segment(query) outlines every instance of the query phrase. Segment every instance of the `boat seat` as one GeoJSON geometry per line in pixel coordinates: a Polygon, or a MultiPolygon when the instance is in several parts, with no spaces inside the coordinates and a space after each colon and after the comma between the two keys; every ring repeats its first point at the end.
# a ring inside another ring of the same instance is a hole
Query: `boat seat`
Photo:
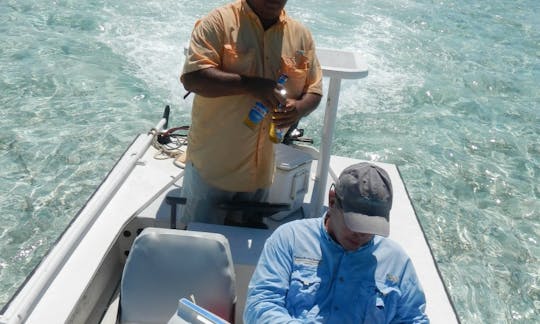
{"type": "Polygon", "coordinates": [[[167,323],[176,310],[180,299],[185,298],[194,300],[196,304],[233,323],[236,299],[234,266],[228,240],[222,234],[192,231],[157,228],[145,228],[135,240],[126,262],[121,280],[120,293],[120,323],[167,323]]]}

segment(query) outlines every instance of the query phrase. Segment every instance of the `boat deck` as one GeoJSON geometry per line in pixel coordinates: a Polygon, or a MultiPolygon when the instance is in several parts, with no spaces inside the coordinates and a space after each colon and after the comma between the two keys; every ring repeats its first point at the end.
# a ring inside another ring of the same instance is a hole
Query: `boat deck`
{"type": "MultiPolygon", "coordinates": [[[[66,238],[74,237],[77,243],[61,261],[63,265],[54,276],[28,317],[26,323],[63,322],[82,322],[82,319],[99,322],[108,306],[120,279],[122,268],[131,243],[139,230],[147,226],[170,227],[171,206],[163,201],[166,196],[179,196],[182,180],[179,174],[184,171],[173,164],[172,159],[161,160],[153,158],[158,152],[151,146],[135,164],[134,168],[102,211],[92,220],[90,214],[94,200],[99,199],[98,193],[93,197],[65,233],[60,241],[43,262],[45,267],[60,249],[68,248],[62,245],[66,238]],[[96,273],[95,269],[102,269],[96,273]]],[[[379,163],[391,177],[394,189],[394,202],[391,214],[391,238],[400,243],[411,257],[425,291],[427,300],[427,312],[434,323],[458,323],[456,316],[411,203],[397,167],[392,164],[379,163]]],[[[243,235],[232,235],[235,231],[224,226],[191,224],[189,229],[196,229],[220,232],[230,239],[238,279],[238,300],[237,319],[241,317],[247,284],[265,238],[271,231],[237,228],[243,235]],[[248,256],[234,247],[249,239],[256,243],[248,256]]],[[[140,135],[131,146],[103,183],[97,193],[107,190],[119,178],[129,162],[142,149],[145,135],[140,135]]],[[[346,167],[360,160],[331,156],[330,170],[338,174],[346,167]]],[[[309,189],[303,200],[306,205],[310,202],[317,161],[312,162],[309,178],[309,189]]],[[[297,210],[292,217],[287,217],[285,221],[305,217],[308,213],[297,210]]],[[[37,276],[32,276],[17,298],[25,297],[24,288],[31,287],[37,276]]],[[[327,191],[333,180],[329,174],[326,187],[327,191]]],[[[269,222],[270,228],[278,226],[280,222],[269,222]]]]}

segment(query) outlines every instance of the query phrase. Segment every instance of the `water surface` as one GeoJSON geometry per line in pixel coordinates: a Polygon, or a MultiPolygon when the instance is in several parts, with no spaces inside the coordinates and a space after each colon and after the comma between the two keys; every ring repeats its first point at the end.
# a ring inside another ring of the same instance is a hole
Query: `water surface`
{"type": "MultiPolygon", "coordinates": [[[[288,1],[288,12],[311,28],[318,46],[361,51],[370,69],[369,77],[360,81],[343,81],[333,154],[398,164],[462,323],[534,323],[540,321],[540,228],[539,224],[540,196],[540,2],[535,0],[455,1],[400,0],[394,1],[339,0],[331,3],[313,0],[288,1]]],[[[157,122],[166,103],[173,107],[172,125],[189,124],[190,102],[182,99],[184,92],[177,78],[183,62],[182,50],[195,20],[216,6],[228,1],[133,1],[125,3],[110,1],[8,1],[0,2],[0,304],[5,304],[76,214],[137,133],[147,131],[157,122]]],[[[317,131],[322,126],[322,107],[303,122],[308,134],[319,142],[317,131]]]]}

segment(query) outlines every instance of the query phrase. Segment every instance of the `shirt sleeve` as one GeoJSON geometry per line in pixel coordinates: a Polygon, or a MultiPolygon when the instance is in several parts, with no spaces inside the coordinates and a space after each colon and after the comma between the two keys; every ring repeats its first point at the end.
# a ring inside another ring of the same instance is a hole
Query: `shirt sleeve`
{"type": "Polygon", "coordinates": [[[222,18],[218,11],[213,11],[208,16],[201,19],[196,22],[192,32],[187,54],[185,60],[182,74],[184,74],[212,67],[217,67],[221,65],[221,56],[223,44],[223,35],[224,35],[222,18]]]}
{"type": "Polygon", "coordinates": [[[254,273],[248,287],[247,297],[244,314],[244,321],[246,324],[253,323],[301,323],[303,322],[290,316],[285,304],[285,298],[289,288],[289,281],[293,260],[291,243],[295,240],[291,231],[278,228],[266,242],[254,273]]]}
{"type": "Polygon", "coordinates": [[[312,53],[311,58],[310,67],[308,71],[307,84],[308,82],[307,88],[305,92],[308,93],[312,93],[317,94],[322,96],[323,94],[322,84],[323,74],[321,66],[317,56],[316,51],[315,45],[310,32],[310,45],[311,49],[310,50],[312,53]]]}
{"type": "Polygon", "coordinates": [[[402,292],[396,315],[390,323],[406,323],[429,324],[430,322],[425,312],[426,304],[425,294],[418,279],[412,262],[409,259],[405,266],[400,288],[402,292]]]}

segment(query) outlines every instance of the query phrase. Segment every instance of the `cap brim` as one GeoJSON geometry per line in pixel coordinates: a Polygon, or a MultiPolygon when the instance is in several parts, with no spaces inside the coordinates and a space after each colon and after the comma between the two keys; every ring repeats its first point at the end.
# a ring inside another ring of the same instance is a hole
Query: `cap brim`
{"type": "Polygon", "coordinates": [[[389,227],[389,219],[383,216],[369,216],[357,213],[351,212],[345,212],[344,217],[345,223],[350,230],[354,232],[372,234],[388,237],[390,228],[389,227]]]}

